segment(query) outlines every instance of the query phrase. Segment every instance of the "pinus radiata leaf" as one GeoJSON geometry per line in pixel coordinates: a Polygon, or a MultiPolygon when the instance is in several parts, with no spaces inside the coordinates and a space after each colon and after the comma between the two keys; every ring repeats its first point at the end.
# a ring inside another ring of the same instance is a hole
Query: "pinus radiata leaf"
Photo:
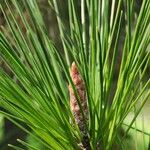
{"type": "MultiPolygon", "coordinates": [[[[2,68],[0,70],[0,109],[3,108],[0,112],[6,117],[20,127],[29,134],[34,134],[38,141],[51,150],[76,150],[80,149],[103,150],[113,150],[117,145],[120,149],[124,149],[123,145],[127,136],[142,108],[150,96],[150,78],[145,78],[146,73],[149,66],[150,54],[148,47],[150,43],[150,26],[149,22],[150,16],[150,0],[143,0],[140,9],[139,14],[135,15],[134,6],[136,1],[132,0],[51,0],[47,0],[55,12],[60,35],[58,36],[62,45],[54,45],[55,41],[51,38],[43,19],[37,0],[5,0],[3,5],[0,2],[0,7],[4,15],[7,25],[5,30],[0,31],[0,57],[13,73],[18,82],[14,82],[9,73],[2,68]],[[129,113],[136,107],[135,115],[129,122],[125,128],[123,125],[130,114],[129,113]],[[66,19],[68,19],[68,24],[66,25],[63,19],[62,2],[63,2],[67,9],[66,19]],[[23,29],[15,16],[20,16],[21,22],[24,28],[23,29]],[[70,68],[71,59],[75,61],[70,68]],[[124,128],[123,136],[119,131],[124,128]],[[27,11],[28,17],[25,16],[27,11]],[[68,83],[70,84],[68,90],[68,83]]],[[[27,144],[23,146],[29,147],[27,144]]]]}

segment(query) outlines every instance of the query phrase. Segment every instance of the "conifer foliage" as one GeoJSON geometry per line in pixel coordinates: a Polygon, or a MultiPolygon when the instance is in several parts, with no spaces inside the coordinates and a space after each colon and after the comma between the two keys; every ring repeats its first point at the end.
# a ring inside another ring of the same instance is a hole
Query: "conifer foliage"
{"type": "MultiPolygon", "coordinates": [[[[145,131],[143,131],[133,126],[136,119],[144,105],[150,96],[150,78],[145,78],[146,73],[149,66],[150,58],[150,52],[148,48],[150,41],[150,0],[143,0],[139,13],[135,14],[134,6],[136,0],[63,0],[67,7],[67,14],[68,24],[66,25],[63,19],[61,6],[58,0],[48,0],[50,7],[55,13],[58,25],[59,32],[60,46],[55,45],[52,38],[50,36],[43,20],[43,15],[39,7],[38,0],[5,0],[4,4],[0,4],[0,7],[7,23],[7,28],[2,27],[0,33],[0,57],[10,70],[14,77],[13,79],[5,69],[0,68],[0,109],[0,113],[10,120],[48,149],[57,150],[76,150],[80,149],[103,150],[111,150],[115,148],[124,149],[126,142],[126,138],[131,128],[145,135],[150,135],[145,131]],[[129,114],[134,109],[134,117],[126,125],[125,120],[129,114]],[[24,28],[22,28],[17,20],[18,15],[24,28]],[[125,37],[122,39],[122,32],[125,37]],[[118,66],[118,59],[120,60],[118,66]],[[121,135],[120,131],[123,131],[121,135]]],[[[25,148],[37,150],[38,148],[18,138],[18,142],[22,144],[22,148],[25,148]]],[[[19,150],[18,146],[9,145],[10,147],[19,150]]]]}

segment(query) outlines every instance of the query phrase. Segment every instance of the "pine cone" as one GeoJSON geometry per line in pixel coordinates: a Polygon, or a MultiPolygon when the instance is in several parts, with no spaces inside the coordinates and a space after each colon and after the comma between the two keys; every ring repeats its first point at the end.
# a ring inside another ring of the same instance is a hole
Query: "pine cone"
{"type": "MultiPolygon", "coordinates": [[[[70,106],[75,118],[75,120],[78,125],[82,135],[83,136],[82,143],[78,144],[81,145],[81,149],[85,149],[83,148],[90,149],[87,147],[91,147],[89,145],[89,139],[88,139],[86,127],[85,122],[83,119],[83,117],[80,111],[80,109],[76,98],[73,90],[71,86],[72,85],[69,85],[70,101],[70,106]]],[[[71,66],[70,73],[71,77],[76,89],[80,99],[81,104],[84,114],[86,118],[86,121],[88,121],[88,114],[87,99],[86,94],[84,81],[82,79],[77,67],[75,63],[73,62],[71,66]]]]}

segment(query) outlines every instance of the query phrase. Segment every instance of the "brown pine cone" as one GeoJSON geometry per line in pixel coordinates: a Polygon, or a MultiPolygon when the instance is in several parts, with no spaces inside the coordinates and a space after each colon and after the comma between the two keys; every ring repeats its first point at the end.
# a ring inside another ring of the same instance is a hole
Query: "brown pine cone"
{"type": "MultiPolygon", "coordinates": [[[[75,120],[78,125],[82,135],[83,136],[82,143],[78,144],[81,145],[81,149],[90,149],[87,147],[91,147],[89,145],[89,141],[86,128],[85,121],[84,122],[83,117],[80,111],[80,109],[76,98],[73,90],[71,86],[72,85],[69,85],[70,101],[70,106],[75,118],[75,120]]],[[[76,89],[80,99],[81,104],[84,114],[86,118],[86,121],[88,121],[88,114],[87,99],[86,94],[84,81],[82,79],[77,67],[75,63],[73,62],[71,66],[70,73],[71,77],[76,89]]]]}

